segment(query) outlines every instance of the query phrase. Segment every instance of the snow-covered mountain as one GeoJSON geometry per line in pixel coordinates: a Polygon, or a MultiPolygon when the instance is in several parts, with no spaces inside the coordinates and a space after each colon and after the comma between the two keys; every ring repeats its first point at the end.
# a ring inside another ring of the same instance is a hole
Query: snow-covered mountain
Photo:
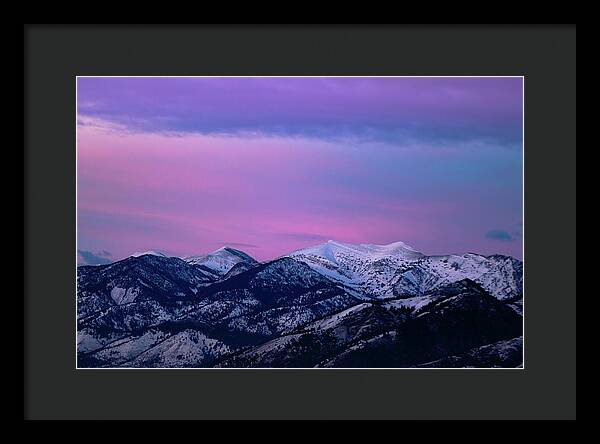
{"type": "Polygon", "coordinates": [[[111,264],[77,267],[77,342],[79,367],[431,367],[489,366],[514,367],[522,363],[522,263],[512,257],[471,255],[427,256],[401,242],[385,245],[360,244],[356,245],[331,241],[261,264],[242,251],[224,247],[209,254],[181,259],[153,251],[139,253],[111,264]]]}
{"type": "Polygon", "coordinates": [[[437,288],[467,278],[478,283],[491,294],[501,300],[505,300],[517,298],[523,294],[523,269],[522,262],[509,256],[498,255],[486,256],[470,253],[459,255],[437,256],[426,257],[419,259],[397,274],[391,282],[393,294],[398,295],[418,296],[437,288]]]}
{"type": "Polygon", "coordinates": [[[78,337],[79,363],[83,366],[204,366],[221,355],[243,346],[263,342],[307,323],[355,305],[360,300],[334,282],[302,263],[289,258],[283,258],[259,265],[226,279],[209,282],[199,266],[190,264],[180,259],[145,255],[137,258],[129,258],[108,266],[80,267],[78,279],[78,337]],[[180,355],[178,363],[172,353],[180,355]]]}
{"type": "Polygon", "coordinates": [[[230,247],[224,246],[210,253],[202,255],[190,256],[183,258],[187,263],[194,265],[198,265],[206,267],[222,275],[224,275],[230,271],[234,266],[240,263],[243,263],[248,266],[253,266],[259,264],[256,260],[247,254],[239,250],[230,247]]]}
{"type": "Polygon", "coordinates": [[[172,302],[192,299],[197,294],[199,289],[216,281],[215,277],[208,274],[199,268],[190,266],[184,260],[174,257],[170,258],[150,255],[144,255],[137,257],[130,257],[108,265],[88,266],[78,266],[77,292],[78,300],[78,316],[82,319],[86,319],[91,316],[104,316],[111,312],[113,316],[118,310],[108,310],[112,307],[127,307],[133,303],[143,303],[161,310],[160,303],[172,302]]]}
{"type": "Polygon", "coordinates": [[[304,262],[316,271],[341,282],[356,287],[369,294],[380,295],[391,293],[388,288],[390,283],[397,271],[425,256],[411,247],[401,242],[385,245],[360,244],[356,245],[329,240],[325,243],[293,252],[289,256],[297,260],[304,262]]]}
{"type": "Polygon", "coordinates": [[[512,298],[522,293],[522,263],[514,258],[498,255],[488,257],[469,253],[461,255],[435,256],[427,256],[402,242],[397,242],[386,245],[360,244],[355,245],[331,240],[325,243],[293,252],[288,256],[305,263],[318,272],[375,297],[386,298],[402,296],[409,297],[422,295],[435,288],[467,278],[479,283],[494,296],[500,299],[512,298]]]}

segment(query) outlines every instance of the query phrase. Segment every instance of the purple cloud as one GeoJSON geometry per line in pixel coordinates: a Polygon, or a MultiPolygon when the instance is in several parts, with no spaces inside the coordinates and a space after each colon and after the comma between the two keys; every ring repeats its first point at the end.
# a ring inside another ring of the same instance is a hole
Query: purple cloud
{"type": "Polygon", "coordinates": [[[248,136],[254,134],[341,140],[353,139],[398,143],[429,140],[452,142],[464,140],[484,140],[520,146],[522,110],[522,78],[78,78],[78,110],[80,115],[106,119],[124,127],[144,131],[170,133],[232,134],[248,136]]]}

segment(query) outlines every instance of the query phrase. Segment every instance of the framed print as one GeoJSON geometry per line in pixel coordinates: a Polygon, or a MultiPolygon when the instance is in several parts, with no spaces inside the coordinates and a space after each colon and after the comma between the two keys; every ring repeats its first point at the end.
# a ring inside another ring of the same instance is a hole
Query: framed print
{"type": "Polygon", "coordinates": [[[24,303],[24,415],[26,419],[576,419],[575,261],[563,259],[575,256],[575,26],[377,26],[25,25],[24,30],[25,270],[24,303]],[[556,248],[562,258],[557,272],[556,248]]]}

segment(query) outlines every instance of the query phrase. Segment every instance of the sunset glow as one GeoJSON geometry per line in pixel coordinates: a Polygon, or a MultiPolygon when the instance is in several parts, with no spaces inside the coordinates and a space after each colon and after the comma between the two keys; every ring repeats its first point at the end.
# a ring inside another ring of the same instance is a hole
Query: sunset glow
{"type": "Polygon", "coordinates": [[[332,239],[344,242],[385,244],[401,240],[427,255],[472,252],[484,254],[503,253],[522,259],[522,78],[103,78],[81,77],[77,81],[78,106],[77,159],[78,250],[111,260],[121,259],[137,251],[158,250],[174,257],[205,253],[226,245],[239,249],[262,261],[332,239]]]}

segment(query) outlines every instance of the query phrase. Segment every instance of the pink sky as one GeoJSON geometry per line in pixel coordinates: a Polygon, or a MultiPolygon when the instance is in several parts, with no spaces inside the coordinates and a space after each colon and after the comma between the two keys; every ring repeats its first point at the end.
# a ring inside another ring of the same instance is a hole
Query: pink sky
{"type": "Polygon", "coordinates": [[[206,253],[227,244],[244,251],[262,261],[331,239],[354,243],[389,243],[400,240],[428,254],[465,252],[521,254],[521,153],[503,139],[495,140],[480,136],[488,122],[473,121],[478,137],[441,136],[420,138],[417,133],[403,139],[390,138],[386,127],[385,136],[365,137],[338,129],[335,137],[311,130],[304,133],[269,130],[212,131],[153,130],[128,123],[132,119],[116,119],[106,112],[98,115],[80,110],[77,139],[78,166],[78,249],[114,260],[125,257],[136,251],[155,250],[178,256],[206,253]]]}

